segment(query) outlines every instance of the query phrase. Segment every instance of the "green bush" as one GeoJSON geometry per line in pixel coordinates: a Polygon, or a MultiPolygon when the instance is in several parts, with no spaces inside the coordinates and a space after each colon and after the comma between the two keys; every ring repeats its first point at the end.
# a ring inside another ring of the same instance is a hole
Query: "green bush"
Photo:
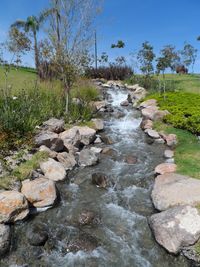
{"type": "Polygon", "coordinates": [[[168,110],[171,114],[167,115],[164,119],[164,121],[173,125],[174,127],[188,130],[193,133],[198,134],[200,133],[200,95],[191,93],[183,92],[172,92],[166,94],[166,98],[164,99],[163,95],[155,94],[151,95],[147,98],[153,98],[157,99],[159,104],[160,108],[164,110],[168,110]]]}

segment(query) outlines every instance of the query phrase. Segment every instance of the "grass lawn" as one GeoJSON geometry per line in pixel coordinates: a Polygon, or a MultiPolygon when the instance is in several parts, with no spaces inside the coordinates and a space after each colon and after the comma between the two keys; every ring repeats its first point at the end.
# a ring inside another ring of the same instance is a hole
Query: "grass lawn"
{"type": "Polygon", "coordinates": [[[158,122],[154,124],[155,129],[159,131],[163,131],[169,134],[170,133],[176,134],[178,139],[178,144],[175,151],[175,161],[178,167],[177,172],[181,174],[190,176],[191,177],[200,179],[200,140],[198,140],[197,136],[196,136],[189,132],[185,130],[177,129],[169,125],[162,123],[158,122]]]}
{"type": "Polygon", "coordinates": [[[200,75],[198,74],[181,75],[177,74],[166,74],[166,80],[171,81],[173,82],[176,90],[185,91],[185,92],[200,93],[200,75]]]}

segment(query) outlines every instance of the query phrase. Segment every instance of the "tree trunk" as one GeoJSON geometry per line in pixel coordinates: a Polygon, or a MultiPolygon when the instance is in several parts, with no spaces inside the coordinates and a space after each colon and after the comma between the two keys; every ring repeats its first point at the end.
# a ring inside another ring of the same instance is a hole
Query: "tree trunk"
{"type": "Polygon", "coordinates": [[[36,31],[33,32],[34,38],[34,46],[35,60],[35,66],[38,74],[39,68],[39,53],[38,49],[37,38],[36,31]]]}
{"type": "Polygon", "coordinates": [[[68,114],[69,112],[69,88],[67,87],[66,86],[65,91],[66,102],[65,109],[65,113],[68,114]]]}

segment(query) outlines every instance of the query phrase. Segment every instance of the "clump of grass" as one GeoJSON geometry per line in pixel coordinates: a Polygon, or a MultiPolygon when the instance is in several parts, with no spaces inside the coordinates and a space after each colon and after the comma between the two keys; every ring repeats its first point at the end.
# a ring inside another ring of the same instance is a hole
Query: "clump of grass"
{"type": "Polygon", "coordinates": [[[15,169],[12,171],[10,175],[6,175],[2,177],[0,177],[0,188],[9,189],[10,185],[14,183],[16,181],[22,181],[29,178],[33,170],[39,168],[40,162],[41,162],[48,159],[48,154],[45,152],[38,152],[34,154],[31,159],[21,164],[15,169]]]}
{"type": "Polygon", "coordinates": [[[163,131],[169,134],[169,133],[176,134],[178,139],[178,144],[175,151],[175,161],[177,165],[177,172],[181,174],[190,176],[196,178],[200,179],[200,160],[199,162],[200,154],[200,142],[196,136],[189,132],[185,130],[177,129],[169,125],[160,122],[154,124],[155,129],[159,131],[163,131]]]}

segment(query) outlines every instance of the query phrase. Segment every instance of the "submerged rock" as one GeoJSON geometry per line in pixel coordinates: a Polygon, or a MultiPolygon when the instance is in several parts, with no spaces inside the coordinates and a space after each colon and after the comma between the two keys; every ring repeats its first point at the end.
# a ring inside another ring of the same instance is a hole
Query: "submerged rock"
{"type": "Polygon", "coordinates": [[[48,234],[45,228],[39,225],[35,225],[31,227],[27,230],[26,236],[30,245],[35,246],[44,246],[48,239],[48,234]]]}
{"type": "Polygon", "coordinates": [[[155,181],[152,193],[152,198],[155,208],[159,210],[165,210],[171,207],[178,205],[188,205],[195,206],[200,204],[200,180],[181,175],[174,173],[169,173],[167,174],[161,175],[156,178],[155,181]]]}
{"type": "Polygon", "coordinates": [[[93,165],[97,164],[97,163],[99,159],[96,153],[89,149],[84,149],[80,152],[79,157],[79,165],[83,167],[89,166],[93,166],[93,165]]]}
{"type": "Polygon", "coordinates": [[[57,198],[56,188],[55,185],[54,181],[52,181],[42,177],[31,181],[30,180],[26,180],[22,183],[22,187],[21,192],[25,195],[27,199],[34,207],[39,208],[51,206],[53,206],[57,198]]]}
{"type": "Polygon", "coordinates": [[[125,100],[121,102],[120,105],[123,106],[129,106],[129,101],[127,100],[125,100]]]}
{"type": "Polygon", "coordinates": [[[127,155],[124,160],[125,160],[126,163],[131,164],[136,164],[137,162],[138,161],[136,156],[128,155],[127,155]]]}
{"type": "Polygon", "coordinates": [[[28,203],[24,195],[23,194],[16,191],[5,191],[0,193],[0,223],[12,223],[17,221],[22,220],[27,217],[28,213],[29,215],[28,203]]]}
{"type": "Polygon", "coordinates": [[[79,216],[79,217],[78,221],[80,225],[95,225],[100,224],[101,220],[100,218],[95,212],[86,210],[82,212],[81,213],[79,216]]]}
{"type": "Polygon", "coordinates": [[[157,242],[165,248],[168,252],[176,254],[184,247],[190,246],[197,242],[200,236],[200,216],[199,212],[196,208],[189,206],[179,206],[167,210],[157,214],[150,216],[150,225],[154,233],[157,242]]]}
{"type": "Polygon", "coordinates": [[[54,160],[50,158],[49,157],[48,161],[40,163],[40,167],[46,178],[47,178],[53,181],[60,181],[65,179],[66,177],[66,171],[62,164],[61,163],[54,160]]]}
{"type": "Polygon", "coordinates": [[[4,256],[8,251],[10,246],[11,233],[10,226],[8,225],[0,224],[0,256],[4,256]]]}
{"type": "Polygon", "coordinates": [[[95,173],[93,174],[92,175],[92,183],[98,187],[102,188],[106,188],[108,186],[109,182],[109,180],[107,176],[103,173],[95,173]]]}
{"type": "Polygon", "coordinates": [[[101,134],[101,139],[106,145],[110,145],[114,143],[111,137],[104,134],[101,134]]]}

